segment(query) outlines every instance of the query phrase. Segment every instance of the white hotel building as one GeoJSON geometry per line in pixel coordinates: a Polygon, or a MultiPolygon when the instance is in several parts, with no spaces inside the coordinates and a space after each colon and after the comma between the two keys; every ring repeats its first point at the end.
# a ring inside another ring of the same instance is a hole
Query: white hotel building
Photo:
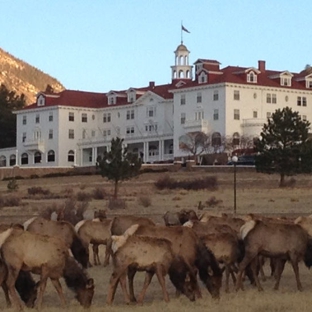
{"type": "Polygon", "coordinates": [[[0,167],[7,167],[15,165],[22,167],[56,167],[89,166],[95,165],[97,157],[110,146],[111,139],[117,136],[122,137],[130,152],[136,153],[146,162],[171,161],[189,156],[179,148],[179,139],[188,132],[202,131],[217,139],[221,137],[231,137],[236,142],[242,137],[255,137],[259,135],[263,125],[275,110],[287,106],[298,112],[302,118],[312,122],[312,71],[306,70],[296,74],[288,71],[275,71],[266,69],[265,61],[258,61],[258,67],[246,67],[228,66],[220,69],[220,64],[217,60],[198,59],[193,66],[189,64],[189,52],[185,45],[180,44],[175,51],[175,62],[171,69],[171,84],[157,85],[151,81],[147,87],[139,88],[131,87],[127,90],[117,91],[112,90],[107,93],[97,93],[67,90],[57,93],[39,93],[35,103],[16,112],[17,118],[17,130],[16,147],[0,150],[0,167]]]}

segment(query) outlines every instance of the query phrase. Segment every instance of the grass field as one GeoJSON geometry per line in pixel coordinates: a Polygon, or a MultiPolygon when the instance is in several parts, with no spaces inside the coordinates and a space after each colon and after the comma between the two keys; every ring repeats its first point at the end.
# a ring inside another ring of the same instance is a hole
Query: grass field
{"type": "MultiPolygon", "coordinates": [[[[178,311],[224,311],[311,311],[312,303],[312,273],[302,263],[300,273],[304,291],[298,292],[290,265],[286,265],[286,269],[282,277],[280,291],[272,291],[274,280],[270,278],[262,283],[265,291],[260,293],[246,282],[246,291],[233,292],[233,284],[229,295],[222,291],[220,302],[214,302],[206,290],[202,288],[204,298],[191,304],[185,297],[175,298],[175,291],[168,279],[167,283],[171,301],[167,304],[163,302],[161,290],[155,277],[147,292],[147,296],[143,306],[128,306],[124,304],[120,288],[118,288],[114,304],[110,307],[105,304],[109,278],[112,271],[111,265],[105,268],[101,266],[89,268],[87,273],[94,278],[96,287],[91,311],[178,311]]],[[[216,173],[212,174],[204,171],[194,172],[179,171],[170,173],[170,177],[179,180],[200,178],[213,175],[217,177],[218,189],[214,191],[202,190],[198,191],[174,190],[157,190],[153,184],[164,174],[156,173],[145,173],[134,179],[121,184],[119,191],[120,197],[125,200],[127,209],[107,210],[108,217],[120,214],[132,214],[149,216],[158,223],[163,223],[162,216],[166,211],[177,211],[183,208],[192,208],[197,212],[198,202],[202,203],[203,209],[197,213],[208,212],[215,214],[225,212],[231,214],[233,210],[233,173],[216,173]],[[144,207],[141,203],[142,196],[150,199],[150,206],[144,207]],[[220,203],[216,207],[209,206],[212,196],[220,203]]],[[[18,197],[20,201],[19,206],[0,208],[1,222],[23,222],[32,216],[37,215],[46,208],[55,205],[63,205],[70,195],[75,196],[80,192],[91,194],[95,188],[103,188],[107,194],[107,198],[100,200],[89,200],[88,210],[102,209],[108,206],[108,194],[112,194],[112,185],[100,176],[89,176],[31,179],[18,180],[19,191],[11,193],[6,192],[8,181],[0,181],[0,196],[4,198],[11,196],[18,197]],[[29,196],[28,188],[39,186],[50,191],[49,196],[39,195],[29,196]]],[[[312,177],[307,175],[295,177],[297,183],[291,188],[278,188],[279,176],[259,174],[251,172],[237,172],[237,214],[242,216],[250,212],[255,213],[286,215],[294,216],[312,213],[311,205],[312,199],[311,187],[312,183],[312,177]]],[[[49,282],[44,298],[44,311],[58,311],[60,307],[58,296],[49,282]]],[[[83,310],[74,298],[74,294],[64,286],[64,290],[69,304],[68,311],[79,311],[83,310]]],[[[137,293],[143,282],[143,273],[138,273],[136,279],[136,287],[137,293]]],[[[4,296],[0,295],[0,309],[6,309],[4,296]]],[[[103,247],[101,253],[103,257],[103,247]]]]}

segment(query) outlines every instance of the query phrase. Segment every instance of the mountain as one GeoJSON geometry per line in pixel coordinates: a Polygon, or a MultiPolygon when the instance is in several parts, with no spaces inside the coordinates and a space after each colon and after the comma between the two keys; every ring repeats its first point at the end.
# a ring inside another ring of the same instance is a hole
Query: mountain
{"type": "Polygon", "coordinates": [[[4,84],[8,90],[13,91],[18,95],[24,94],[26,99],[26,104],[28,105],[35,102],[36,94],[40,91],[45,91],[48,84],[57,92],[64,90],[65,88],[58,80],[52,77],[47,74],[23,61],[18,59],[0,48],[0,84],[4,84]]]}

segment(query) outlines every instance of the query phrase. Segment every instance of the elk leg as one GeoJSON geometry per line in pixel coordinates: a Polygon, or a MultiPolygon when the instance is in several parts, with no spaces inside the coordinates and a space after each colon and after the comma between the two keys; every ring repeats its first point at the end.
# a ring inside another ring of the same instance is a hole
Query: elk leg
{"type": "Polygon", "coordinates": [[[103,266],[106,267],[109,263],[109,258],[112,252],[111,246],[112,248],[112,242],[111,238],[109,238],[106,245],[105,252],[105,257],[103,266]]]}
{"type": "Polygon", "coordinates": [[[24,306],[18,294],[17,293],[15,286],[15,283],[17,279],[19,273],[19,269],[15,269],[11,267],[9,267],[8,270],[8,274],[6,282],[7,287],[13,303],[18,309],[19,310],[23,310],[23,306],[24,306]]]}
{"type": "Polygon", "coordinates": [[[228,293],[229,291],[229,282],[230,272],[230,268],[228,264],[226,264],[225,267],[225,292],[228,293]]]}
{"type": "Polygon", "coordinates": [[[156,275],[160,284],[162,288],[164,300],[165,302],[169,302],[169,296],[166,288],[164,274],[163,269],[161,265],[156,265],[156,275]]]}
{"type": "Polygon", "coordinates": [[[142,304],[144,299],[145,295],[147,289],[150,284],[151,281],[154,274],[154,272],[149,272],[147,271],[146,273],[143,287],[138,297],[137,303],[142,304]]]}
{"type": "Polygon", "coordinates": [[[99,253],[99,245],[97,244],[92,244],[93,255],[94,265],[100,265],[101,263],[100,264],[99,253]]]}
{"type": "Polygon", "coordinates": [[[118,268],[118,273],[116,269],[112,274],[110,278],[110,282],[107,296],[106,303],[110,305],[113,302],[117,286],[121,276],[126,272],[127,268],[127,266],[125,266],[121,268],[118,268]]]}
{"type": "Polygon", "coordinates": [[[260,283],[258,274],[257,270],[259,263],[259,259],[260,258],[256,257],[251,261],[251,270],[252,270],[256,285],[258,289],[258,291],[263,291],[263,289],[260,283]]]}
{"type": "Polygon", "coordinates": [[[257,255],[247,250],[243,259],[239,264],[239,270],[237,275],[236,286],[235,288],[237,292],[240,289],[244,290],[243,284],[242,281],[243,272],[244,272],[246,268],[256,256],[257,255]]]}
{"type": "Polygon", "coordinates": [[[42,265],[41,270],[39,286],[38,298],[35,307],[39,310],[41,310],[42,307],[43,295],[46,288],[47,281],[48,277],[48,270],[47,270],[45,265],[42,265]]]}
{"type": "Polygon", "coordinates": [[[300,281],[299,270],[298,263],[297,259],[292,259],[291,257],[291,263],[294,271],[297,284],[297,287],[300,292],[301,290],[302,292],[303,288],[300,281]]]}
{"type": "Polygon", "coordinates": [[[126,304],[129,304],[130,302],[130,298],[129,294],[127,290],[126,281],[126,272],[123,273],[125,274],[122,274],[119,281],[120,281],[120,283],[126,304]]]}
{"type": "Polygon", "coordinates": [[[61,284],[60,283],[58,279],[51,279],[51,281],[57,292],[60,298],[61,304],[64,307],[66,307],[66,302],[64,294],[62,290],[61,284]]]}
{"type": "Polygon", "coordinates": [[[130,300],[131,302],[135,302],[137,301],[134,294],[134,277],[136,273],[136,270],[134,269],[128,268],[128,280],[129,288],[130,300]]]}
{"type": "Polygon", "coordinates": [[[265,262],[265,258],[263,256],[259,255],[258,258],[259,267],[261,279],[262,281],[266,281],[266,277],[263,269],[265,262]]]}
{"type": "Polygon", "coordinates": [[[276,282],[273,289],[276,290],[280,289],[279,288],[280,281],[282,273],[283,272],[286,261],[287,260],[278,259],[274,259],[275,265],[274,273],[276,281],[276,282]]]}
{"type": "Polygon", "coordinates": [[[7,286],[5,282],[4,281],[1,285],[5,295],[5,298],[8,309],[9,308],[11,307],[11,301],[9,295],[9,291],[7,286]]]}

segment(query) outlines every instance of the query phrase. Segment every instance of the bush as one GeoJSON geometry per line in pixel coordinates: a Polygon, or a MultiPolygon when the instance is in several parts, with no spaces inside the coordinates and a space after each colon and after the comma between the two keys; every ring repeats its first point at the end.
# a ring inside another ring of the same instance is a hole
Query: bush
{"type": "Polygon", "coordinates": [[[19,197],[15,196],[8,196],[4,198],[4,206],[11,207],[18,206],[20,205],[20,201],[21,201],[19,197]]]}
{"type": "Polygon", "coordinates": [[[29,195],[33,195],[33,196],[38,194],[43,195],[51,195],[50,190],[46,189],[44,189],[41,187],[30,187],[32,188],[28,188],[28,193],[29,195]]]}
{"type": "Polygon", "coordinates": [[[206,202],[207,206],[210,207],[214,207],[218,205],[224,201],[220,200],[217,200],[215,196],[213,196],[208,200],[206,202]]]}
{"type": "Polygon", "coordinates": [[[117,198],[118,199],[112,198],[110,198],[108,202],[108,209],[112,210],[117,209],[124,209],[126,208],[126,204],[125,200],[117,198]]]}
{"type": "Polygon", "coordinates": [[[9,181],[7,185],[7,188],[9,192],[17,191],[18,190],[18,186],[17,182],[15,178],[14,178],[10,180],[9,181]]]}
{"type": "Polygon", "coordinates": [[[151,204],[151,198],[147,196],[140,196],[138,199],[138,203],[144,207],[149,207],[151,204]]]}
{"type": "Polygon", "coordinates": [[[106,192],[104,188],[102,188],[98,187],[94,189],[93,194],[93,198],[99,200],[105,199],[106,195],[107,196],[106,192]]]}
{"type": "Polygon", "coordinates": [[[84,192],[81,191],[77,193],[76,196],[77,200],[80,201],[90,201],[92,197],[91,194],[84,192]]]}
{"type": "Polygon", "coordinates": [[[200,179],[191,180],[177,181],[171,178],[167,175],[155,182],[155,186],[159,189],[175,189],[180,188],[188,190],[199,190],[203,189],[216,190],[217,188],[217,178],[213,176],[200,179]]]}

